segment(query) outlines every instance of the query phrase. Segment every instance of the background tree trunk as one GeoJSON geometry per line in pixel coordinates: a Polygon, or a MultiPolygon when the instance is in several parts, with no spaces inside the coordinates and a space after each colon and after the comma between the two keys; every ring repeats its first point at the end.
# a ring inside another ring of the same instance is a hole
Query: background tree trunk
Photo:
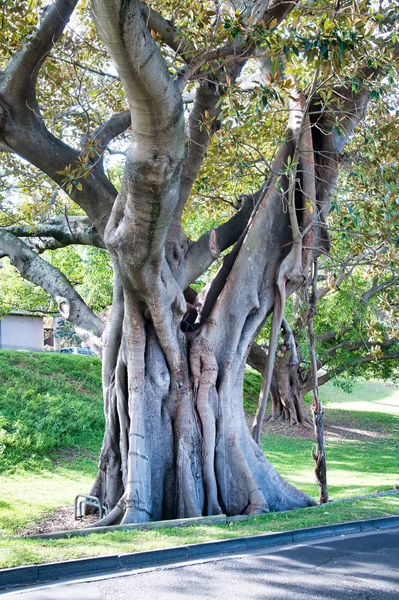
{"type": "Polygon", "coordinates": [[[309,390],[302,380],[302,375],[300,365],[296,364],[292,364],[291,359],[290,352],[280,353],[275,362],[271,392],[271,414],[268,419],[275,420],[286,420],[290,426],[299,425],[309,426],[311,423],[304,400],[304,396],[309,390]]]}
{"type": "MultiPolygon", "coordinates": [[[[285,336],[284,343],[279,346],[278,352],[275,360],[270,394],[271,400],[271,410],[267,416],[266,421],[284,420],[291,426],[298,425],[311,426],[309,411],[304,402],[304,395],[310,391],[312,385],[308,373],[303,371],[298,347],[296,346],[293,354],[292,345],[296,343],[293,335],[291,341],[285,336]]],[[[247,363],[261,374],[264,372],[267,354],[258,344],[253,343],[248,354],[247,363]]]]}

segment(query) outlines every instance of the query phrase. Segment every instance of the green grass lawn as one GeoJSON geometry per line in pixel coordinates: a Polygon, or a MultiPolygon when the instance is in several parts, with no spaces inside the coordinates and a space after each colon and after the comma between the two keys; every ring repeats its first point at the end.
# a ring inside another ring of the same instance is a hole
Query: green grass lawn
{"type": "MultiPolygon", "coordinates": [[[[348,393],[330,383],[320,388],[320,395],[325,411],[326,439],[325,443],[328,473],[328,484],[330,499],[334,500],[367,494],[388,489],[399,483],[399,389],[391,384],[375,381],[359,381],[354,384],[352,394],[348,393]]],[[[313,439],[291,436],[295,429],[281,422],[277,427],[264,428],[267,434],[262,437],[262,446],[268,459],[286,479],[315,498],[318,498],[318,488],[314,478],[314,463],[310,454],[315,445],[313,439]]],[[[257,395],[260,383],[260,376],[252,370],[246,377],[246,409],[252,411],[257,399],[257,395]]]]}
{"type": "Polygon", "coordinates": [[[101,443],[104,423],[101,395],[101,363],[97,358],[56,354],[0,351],[0,473],[29,472],[46,468],[52,469],[54,452],[79,450],[95,456],[101,443]]]}
{"type": "MultiPolygon", "coordinates": [[[[102,439],[103,421],[100,374],[101,365],[98,359],[78,356],[7,352],[0,352],[0,568],[12,566],[102,554],[129,552],[272,531],[399,513],[399,496],[385,497],[278,514],[274,513],[232,525],[121,532],[58,540],[11,539],[20,529],[62,506],[71,505],[75,494],[89,491],[96,471],[96,459],[102,439]]],[[[326,449],[330,498],[335,500],[393,488],[399,481],[398,465],[399,447],[399,391],[386,383],[358,381],[350,395],[329,384],[319,390],[326,409],[326,449]]],[[[317,498],[318,489],[314,479],[314,463],[311,457],[312,439],[300,437],[286,425],[279,424],[267,430],[261,441],[267,457],[280,473],[296,486],[317,498]]],[[[250,410],[257,396],[260,376],[250,371],[246,380],[246,407],[250,410]]]]}
{"type": "Polygon", "coordinates": [[[244,522],[225,525],[203,526],[199,525],[187,527],[158,529],[145,531],[134,530],[109,532],[105,534],[94,534],[63,539],[22,539],[0,538],[0,568],[47,562],[53,562],[94,556],[135,552],[252,535],[303,528],[316,525],[324,525],[346,521],[393,515],[399,514],[399,496],[393,496],[339,504],[324,505],[314,508],[294,510],[287,513],[275,513],[251,518],[244,522]]]}
{"type": "MultiPolygon", "coordinates": [[[[398,414],[374,413],[370,411],[351,411],[351,400],[347,400],[347,410],[337,410],[330,407],[328,401],[325,402],[326,409],[325,420],[327,431],[325,446],[327,459],[329,495],[332,500],[367,494],[380,490],[388,489],[399,483],[399,401],[397,405],[398,414]],[[336,431],[339,437],[331,440],[331,433],[336,431]]],[[[311,449],[315,446],[312,440],[303,438],[283,437],[274,433],[262,437],[263,449],[270,462],[277,467],[278,471],[292,483],[316,498],[318,493],[313,474],[314,464],[311,458],[311,449]]]]}
{"type": "Polygon", "coordinates": [[[72,506],[76,495],[80,493],[88,493],[96,474],[96,463],[92,460],[78,458],[68,464],[55,465],[53,469],[47,468],[40,471],[20,473],[0,476],[0,539],[5,536],[14,534],[23,527],[28,527],[45,515],[65,505],[72,506]]]}

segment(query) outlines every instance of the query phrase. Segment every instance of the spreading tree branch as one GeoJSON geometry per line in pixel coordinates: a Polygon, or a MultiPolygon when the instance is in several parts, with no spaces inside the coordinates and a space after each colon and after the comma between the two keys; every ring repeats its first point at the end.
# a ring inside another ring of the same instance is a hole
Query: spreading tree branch
{"type": "Polygon", "coordinates": [[[184,118],[182,97],[177,83],[170,73],[166,62],[145,23],[137,0],[130,2],[91,0],[98,31],[118,70],[130,108],[133,141],[128,152],[125,167],[125,176],[107,226],[106,241],[108,247],[119,246],[123,237],[132,252],[132,241],[131,232],[134,231],[134,260],[136,272],[151,260],[160,260],[170,224],[178,202],[178,181],[184,156],[184,118]]]}
{"type": "Polygon", "coordinates": [[[41,252],[47,249],[52,249],[64,247],[70,245],[89,245],[101,248],[105,247],[102,238],[92,224],[88,217],[80,216],[61,216],[33,227],[25,226],[12,226],[3,228],[19,238],[29,239],[25,243],[35,248],[37,252],[41,252]]]}
{"type": "MultiPolygon", "coordinates": [[[[253,54],[256,48],[254,43],[248,39],[248,36],[237,36],[232,42],[228,42],[219,47],[199,53],[192,59],[187,68],[182,71],[182,77],[183,81],[187,81],[193,78],[196,74],[204,65],[225,59],[229,59],[235,62],[240,62],[243,66],[247,58],[253,54]]],[[[270,7],[270,2],[245,3],[241,11],[241,18],[247,22],[249,26],[253,27],[263,25],[263,27],[268,28],[272,25],[274,29],[284,20],[297,3],[298,0],[276,0],[270,7]]],[[[216,70],[220,69],[220,65],[216,62],[216,70]]],[[[227,61],[222,61],[225,67],[227,61]]]]}
{"type": "MultiPolygon", "coordinates": [[[[345,325],[339,330],[331,329],[316,336],[317,341],[321,343],[326,343],[331,342],[336,339],[355,329],[359,324],[359,314],[357,310],[350,325],[345,325]]],[[[381,283],[378,282],[378,278],[374,279],[370,288],[363,293],[360,299],[360,301],[366,304],[377,294],[395,285],[399,285],[399,278],[395,276],[381,283]]],[[[338,349],[345,346],[348,350],[348,344],[352,344],[356,347],[359,343],[359,348],[363,346],[364,342],[357,342],[353,343],[348,340],[330,348],[325,352],[332,357],[338,349]]],[[[342,273],[345,271],[341,270],[339,277],[344,279],[342,273]]],[[[359,349],[355,347],[351,349],[359,349]]],[[[318,298],[320,297],[318,291],[318,298]]],[[[322,298],[325,294],[323,292],[322,298]]],[[[334,288],[336,285],[334,282],[334,288]]]]}
{"type": "Polygon", "coordinates": [[[123,3],[119,0],[92,0],[93,11],[98,31],[107,49],[117,68],[122,81],[127,98],[131,108],[133,130],[147,134],[156,127],[159,135],[159,127],[168,123],[173,119],[180,118],[179,113],[182,109],[182,99],[177,85],[169,72],[167,64],[146,25],[142,13],[142,4],[137,0],[123,3]]]}
{"type": "MultiPolygon", "coordinates": [[[[203,77],[202,81],[197,88],[193,107],[189,119],[189,145],[187,150],[182,172],[179,203],[170,231],[170,239],[176,239],[183,210],[188,199],[194,182],[201,168],[208,147],[214,133],[221,126],[218,119],[222,106],[220,100],[223,95],[226,84],[226,72],[232,84],[236,81],[245,65],[247,59],[256,49],[250,43],[243,56],[241,47],[245,44],[245,39],[237,38],[233,43],[229,42],[220,48],[215,49],[199,54],[191,60],[188,66],[182,73],[182,81],[188,81],[205,64],[222,58],[231,57],[230,61],[224,64],[223,70],[217,69],[212,74],[208,73],[207,77],[203,77]]],[[[285,2],[279,0],[270,7],[268,3],[256,3],[248,13],[247,17],[251,19],[251,26],[261,21],[266,28],[273,22],[275,27],[284,20],[297,1],[285,2]]],[[[200,245],[197,251],[201,251],[200,245]]]]}
{"type": "Polygon", "coordinates": [[[117,137],[125,132],[131,126],[131,114],[129,110],[127,110],[112,116],[106,121],[100,125],[89,134],[83,138],[82,143],[83,145],[87,140],[96,141],[103,151],[116,137],[117,137]]]}
{"type": "Polygon", "coordinates": [[[62,34],[76,5],[79,0],[55,0],[42,10],[39,24],[35,33],[10,60],[2,74],[3,79],[12,89],[15,96],[35,103],[31,108],[37,109],[35,88],[38,74],[42,65],[62,34]]]}
{"type": "Polygon", "coordinates": [[[351,324],[351,325],[343,327],[340,331],[334,330],[329,330],[316,336],[317,341],[321,343],[325,343],[331,341],[335,339],[341,335],[343,335],[348,332],[353,330],[353,324],[351,324]]]}
{"type": "MultiPolygon", "coordinates": [[[[62,188],[65,182],[62,172],[69,166],[75,167],[80,164],[80,153],[63,142],[49,132],[40,114],[40,109],[36,99],[36,84],[39,71],[49,53],[60,37],[78,0],[55,0],[44,9],[36,31],[23,47],[15,53],[0,76],[1,87],[0,100],[0,148],[17,154],[44,172],[62,188]]],[[[103,173],[99,165],[91,165],[86,177],[81,178],[68,194],[87,213],[101,234],[108,220],[117,192],[115,188],[103,173]]]]}
{"type": "Polygon", "coordinates": [[[392,286],[399,285],[399,277],[395,276],[390,279],[386,281],[379,283],[377,278],[374,280],[370,289],[365,292],[361,297],[361,301],[367,304],[375,295],[387,289],[392,286]]]}
{"type": "Polygon", "coordinates": [[[260,345],[253,341],[249,349],[249,353],[247,357],[247,364],[256,370],[261,374],[263,374],[265,369],[266,364],[267,354],[260,345]]]}
{"type": "Polygon", "coordinates": [[[195,242],[190,245],[186,254],[184,263],[181,270],[177,275],[177,279],[183,290],[194,281],[219,257],[222,252],[230,247],[237,242],[245,230],[254,208],[260,197],[260,190],[254,194],[251,194],[241,197],[241,208],[229,219],[224,223],[217,227],[205,233],[195,242]]]}
{"type": "Polygon", "coordinates": [[[90,332],[100,338],[104,329],[104,324],[85,303],[65,276],[59,270],[42,259],[21,240],[8,231],[0,228],[0,249],[9,257],[11,262],[18,270],[22,277],[44,289],[57,303],[61,317],[69,321],[75,325],[90,332]]]}
{"type": "MultiPolygon", "coordinates": [[[[179,203],[177,209],[174,221],[180,223],[182,212],[191,192],[192,186],[201,168],[208,147],[214,133],[219,128],[218,118],[221,108],[216,106],[220,98],[220,88],[216,82],[206,80],[198,86],[196,90],[194,103],[189,116],[189,139],[186,151],[186,155],[182,169],[179,203]]],[[[173,230],[170,234],[174,235],[173,230]]]]}
{"type": "Polygon", "coordinates": [[[143,2],[139,1],[140,10],[146,25],[150,32],[153,31],[160,36],[162,42],[168,46],[187,63],[190,59],[190,55],[195,54],[195,48],[192,47],[185,38],[183,32],[173,25],[173,23],[167,20],[154,9],[143,2]]]}
{"type": "MultiPolygon", "coordinates": [[[[384,361],[395,360],[399,359],[399,355],[398,351],[391,354],[376,355],[371,354],[356,358],[352,361],[350,365],[350,369],[352,369],[359,365],[366,364],[374,362],[379,362],[384,361]]],[[[332,379],[338,375],[349,369],[348,365],[344,365],[338,368],[330,370],[323,375],[318,378],[318,385],[320,386],[325,384],[332,379]]]]}

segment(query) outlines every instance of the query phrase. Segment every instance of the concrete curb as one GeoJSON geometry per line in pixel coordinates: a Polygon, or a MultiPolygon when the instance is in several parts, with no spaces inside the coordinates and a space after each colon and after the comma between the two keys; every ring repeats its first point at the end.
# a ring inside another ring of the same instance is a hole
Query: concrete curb
{"type": "Polygon", "coordinates": [[[369,531],[399,527],[399,516],[393,516],[360,521],[321,526],[303,529],[216,541],[164,549],[121,555],[114,555],[74,560],[57,563],[52,563],[13,568],[0,570],[0,589],[24,585],[31,585],[61,579],[86,575],[91,576],[99,575],[108,572],[115,572],[127,569],[136,569],[200,558],[215,557],[220,555],[270,547],[271,546],[300,542],[325,537],[344,535],[369,531]]]}

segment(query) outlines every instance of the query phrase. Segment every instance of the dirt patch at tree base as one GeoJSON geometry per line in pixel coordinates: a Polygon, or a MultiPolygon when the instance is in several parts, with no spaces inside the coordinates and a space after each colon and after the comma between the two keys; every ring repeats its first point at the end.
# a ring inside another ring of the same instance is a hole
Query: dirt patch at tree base
{"type": "MultiPolygon", "coordinates": [[[[326,441],[353,441],[366,440],[372,438],[386,438],[387,432],[384,427],[378,427],[374,422],[371,429],[366,429],[360,426],[357,418],[348,414],[341,417],[325,414],[324,419],[324,437],[326,441]]],[[[262,427],[262,434],[266,436],[271,434],[284,437],[298,437],[313,440],[315,439],[313,424],[306,426],[300,424],[292,426],[285,420],[265,421],[262,427]]],[[[247,424],[251,430],[253,419],[253,415],[247,415],[247,424]]],[[[307,416],[311,421],[311,416],[307,416]]]]}
{"type": "Polygon", "coordinates": [[[45,516],[39,521],[25,527],[19,531],[19,535],[27,536],[45,533],[53,533],[61,531],[65,531],[88,528],[98,521],[98,515],[88,515],[82,518],[75,520],[74,517],[74,510],[72,506],[68,507],[63,507],[45,516]]]}

